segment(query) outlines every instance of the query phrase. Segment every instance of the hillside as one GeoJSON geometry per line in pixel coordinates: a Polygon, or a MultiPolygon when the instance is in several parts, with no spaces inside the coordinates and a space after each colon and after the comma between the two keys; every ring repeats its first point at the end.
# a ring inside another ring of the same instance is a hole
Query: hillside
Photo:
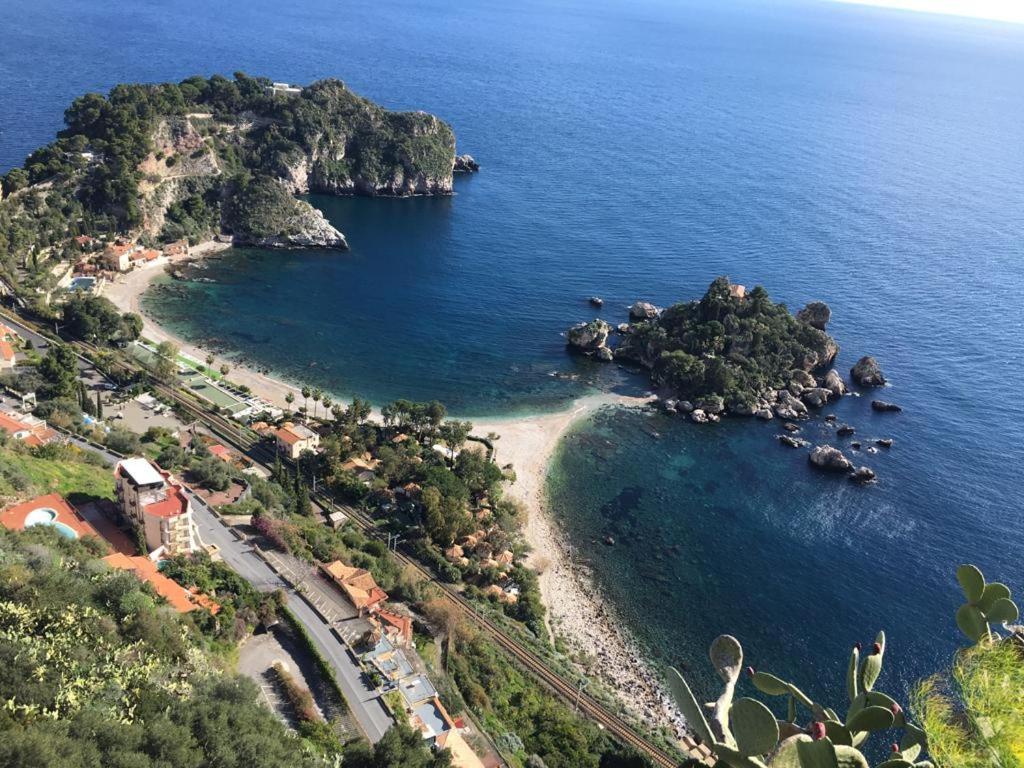
{"type": "Polygon", "coordinates": [[[345,248],[344,237],[310,206],[294,196],[312,192],[339,195],[395,196],[451,194],[456,140],[449,125],[427,112],[391,112],[353,93],[340,80],[322,80],[303,88],[275,86],[270,80],[236,73],[234,79],[193,77],[179,83],[117,85],[107,96],[91,93],[77,98],[65,112],[65,128],[52,143],[32,153],[22,166],[4,175],[0,203],[0,259],[9,274],[44,255],[76,235],[128,232],[167,242],[186,237],[194,242],[218,233],[230,234],[237,243],[290,247],[313,245],[345,248]]]}

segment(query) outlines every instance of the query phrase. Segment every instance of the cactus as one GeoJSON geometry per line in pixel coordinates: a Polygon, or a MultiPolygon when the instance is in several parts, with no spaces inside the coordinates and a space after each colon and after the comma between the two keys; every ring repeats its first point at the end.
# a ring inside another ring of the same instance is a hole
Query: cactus
{"type": "Polygon", "coordinates": [[[1020,615],[1017,605],[1013,602],[1009,588],[1001,583],[987,583],[981,571],[975,565],[965,564],[958,567],[956,575],[967,602],[958,609],[956,616],[956,622],[961,631],[974,643],[988,642],[994,638],[990,624],[1005,624],[1017,621],[1020,615]]]}
{"type": "MultiPolygon", "coordinates": [[[[902,708],[890,697],[874,688],[882,669],[886,642],[884,633],[880,631],[869,653],[861,654],[859,645],[853,648],[847,672],[847,685],[850,703],[845,722],[831,709],[814,701],[792,683],[769,673],[747,667],[747,674],[753,687],[767,696],[785,696],[787,701],[787,720],[777,720],[770,709],[757,699],[744,697],[733,701],[743,662],[743,646],[733,637],[724,634],[713,642],[709,651],[710,660],[724,684],[723,692],[715,702],[707,705],[712,714],[709,720],[681,674],[673,668],[669,677],[670,687],[685,717],[697,736],[713,750],[721,768],[869,768],[867,760],[858,748],[871,734],[896,728],[903,731],[902,740],[884,764],[884,768],[929,768],[929,762],[915,762],[925,744],[924,731],[907,721],[902,708]],[[809,722],[803,725],[796,723],[800,707],[809,715],[809,722]]],[[[984,598],[985,585],[978,586],[976,581],[970,586],[980,602],[984,598]]],[[[992,595],[989,608],[1006,597],[996,590],[992,595]]]]}

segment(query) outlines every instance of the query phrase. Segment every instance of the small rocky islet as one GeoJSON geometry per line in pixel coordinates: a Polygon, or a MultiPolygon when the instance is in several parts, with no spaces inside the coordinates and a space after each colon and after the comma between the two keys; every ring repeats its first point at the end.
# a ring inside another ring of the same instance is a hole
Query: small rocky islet
{"type": "MultiPolygon", "coordinates": [[[[749,291],[719,276],[700,300],[676,304],[663,310],[644,300],[629,306],[629,322],[614,326],[600,318],[574,325],[565,334],[569,350],[602,362],[616,361],[645,370],[659,391],[658,404],[664,412],[684,415],[695,424],[714,423],[726,415],[784,420],[785,433],[775,436],[782,445],[800,449],[812,443],[794,434],[801,430],[795,423],[850,392],[846,382],[833,366],[840,347],[826,331],[832,312],[825,302],[812,301],[794,315],[783,304],[773,302],[762,286],[749,291]]],[[[809,463],[817,469],[846,476],[860,484],[875,481],[875,472],[867,466],[855,466],[842,449],[829,445],[815,445],[809,454],[809,463]]],[[[863,355],[850,370],[852,384],[864,388],[884,386],[888,383],[876,358],[863,355]]],[[[835,424],[834,416],[825,417],[839,439],[854,436],[856,428],[847,424],[835,424]]],[[[898,413],[903,409],[892,402],[873,400],[873,411],[898,413]]],[[[874,442],[880,447],[891,447],[892,439],[881,438],[874,442]]],[[[860,443],[851,443],[853,450],[859,450],[860,443]]]]}

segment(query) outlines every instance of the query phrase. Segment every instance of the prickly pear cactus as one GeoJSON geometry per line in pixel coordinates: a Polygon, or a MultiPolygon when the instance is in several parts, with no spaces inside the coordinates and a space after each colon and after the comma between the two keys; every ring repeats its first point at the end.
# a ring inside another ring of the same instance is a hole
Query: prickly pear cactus
{"type": "Polygon", "coordinates": [[[743,662],[742,645],[733,637],[723,634],[712,643],[709,653],[712,664],[724,683],[723,692],[715,702],[701,706],[681,673],[670,667],[669,684],[682,712],[697,737],[711,748],[719,760],[716,765],[731,768],[870,768],[859,747],[871,734],[898,729],[902,731],[902,738],[889,758],[877,768],[933,768],[929,762],[914,762],[925,745],[924,731],[908,722],[900,705],[887,695],[874,689],[882,669],[886,641],[884,632],[879,632],[869,652],[862,654],[859,644],[852,650],[847,673],[849,704],[845,720],[840,718],[834,710],[815,702],[793,684],[769,673],[746,668],[752,686],[765,695],[786,698],[787,718],[779,721],[766,705],[754,698],[745,697],[734,700],[743,662]],[[801,707],[809,717],[802,725],[797,720],[801,707]]]}
{"type": "Polygon", "coordinates": [[[967,602],[958,609],[956,616],[957,624],[963,633],[975,643],[992,640],[991,624],[1005,624],[1017,621],[1020,615],[1017,605],[1013,602],[1009,588],[1003,583],[987,583],[981,571],[975,565],[963,564],[957,570],[957,578],[967,602]]]}

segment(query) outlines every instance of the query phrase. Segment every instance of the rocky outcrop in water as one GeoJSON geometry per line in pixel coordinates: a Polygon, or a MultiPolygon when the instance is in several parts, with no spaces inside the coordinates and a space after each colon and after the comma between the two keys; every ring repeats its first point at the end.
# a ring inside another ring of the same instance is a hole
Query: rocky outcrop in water
{"type": "Polygon", "coordinates": [[[566,332],[567,345],[573,350],[605,362],[611,361],[613,357],[612,350],[606,345],[612,328],[605,320],[595,319],[587,323],[582,323],[572,327],[566,332]]]}
{"type": "Polygon", "coordinates": [[[892,412],[899,413],[903,411],[902,407],[894,403],[880,400],[872,400],[871,405],[872,409],[878,412],[892,412]]]}
{"type": "Polygon", "coordinates": [[[652,320],[657,318],[659,314],[658,308],[649,302],[643,301],[636,301],[629,309],[629,319],[634,322],[639,321],[652,320]]]}
{"type": "Polygon", "coordinates": [[[882,386],[886,384],[886,380],[878,363],[872,356],[864,356],[859,359],[851,369],[851,378],[858,384],[865,387],[876,386],[882,386]]]}
{"type": "Polygon", "coordinates": [[[827,325],[831,318],[831,311],[829,306],[825,302],[816,301],[809,303],[795,315],[797,319],[810,325],[820,330],[825,330],[827,325]]]}
{"type": "Polygon", "coordinates": [[[470,154],[457,155],[454,159],[453,173],[474,173],[480,171],[480,165],[470,154]]]}
{"type": "Polygon", "coordinates": [[[853,466],[849,459],[837,448],[825,445],[819,445],[814,448],[809,456],[810,463],[817,468],[831,472],[849,472],[853,466]]]}

